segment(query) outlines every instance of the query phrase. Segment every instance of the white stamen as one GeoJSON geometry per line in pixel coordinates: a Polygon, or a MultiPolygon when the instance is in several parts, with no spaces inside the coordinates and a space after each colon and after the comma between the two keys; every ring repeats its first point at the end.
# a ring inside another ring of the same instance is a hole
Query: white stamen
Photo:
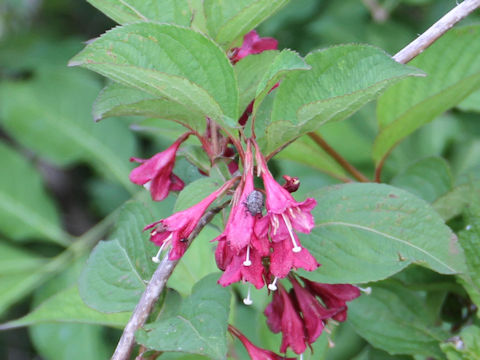
{"type": "Polygon", "coordinates": [[[252,263],[250,259],[250,246],[247,246],[247,252],[245,261],[243,263],[244,266],[248,266],[247,267],[252,265],[252,263]]]}
{"type": "Polygon", "coordinates": [[[293,246],[292,250],[294,253],[298,253],[301,252],[302,248],[296,243],[296,240],[292,231],[292,227],[290,222],[288,218],[286,217],[284,213],[282,213],[282,217],[283,217],[285,223],[291,238],[293,246]]]}
{"type": "Polygon", "coordinates": [[[279,223],[278,218],[276,215],[272,215],[273,234],[274,235],[276,235],[277,231],[279,227],[279,223]]]}
{"type": "Polygon", "coordinates": [[[151,186],[151,181],[149,181],[142,186],[149,191],[151,186]]]}
{"type": "Polygon", "coordinates": [[[367,295],[370,295],[372,292],[372,288],[370,287],[364,288],[357,286],[356,286],[359,290],[363,292],[367,295]]]}
{"type": "Polygon", "coordinates": [[[331,337],[327,337],[328,344],[329,348],[331,348],[335,347],[335,343],[329,338],[331,337]]]}
{"type": "Polygon", "coordinates": [[[165,243],[161,245],[160,248],[155,257],[152,257],[152,261],[157,264],[160,263],[160,257],[161,253],[163,250],[165,243]]]}
{"type": "Polygon", "coordinates": [[[277,289],[276,283],[278,279],[275,275],[273,282],[268,285],[268,289],[272,291],[276,291],[277,289]]]}
{"type": "Polygon", "coordinates": [[[299,360],[303,360],[303,354],[304,353],[300,354],[300,356],[299,360]]]}
{"type": "Polygon", "coordinates": [[[253,302],[251,298],[251,293],[250,284],[248,287],[247,297],[243,299],[243,303],[248,306],[253,304],[253,302]]]}
{"type": "Polygon", "coordinates": [[[157,264],[161,262],[160,257],[161,253],[171,238],[172,238],[173,234],[174,233],[170,233],[170,234],[164,241],[160,247],[160,248],[157,253],[155,257],[152,257],[152,261],[157,264]]]}
{"type": "Polygon", "coordinates": [[[292,218],[296,218],[293,208],[290,207],[289,210],[289,212],[292,217],[292,218]]]}

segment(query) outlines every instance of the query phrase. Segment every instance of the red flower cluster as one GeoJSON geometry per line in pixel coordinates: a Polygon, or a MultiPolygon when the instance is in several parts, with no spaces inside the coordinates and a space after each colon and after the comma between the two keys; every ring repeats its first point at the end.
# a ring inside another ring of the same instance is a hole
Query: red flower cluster
{"type": "Polygon", "coordinates": [[[289,346],[296,354],[301,354],[320,336],[328,319],[333,319],[342,322],[346,320],[347,308],[346,302],[357,298],[360,294],[359,289],[352,285],[346,284],[322,284],[302,278],[304,286],[300,284],[294,276],[288,276],[293,286],[289,293],[279,284],[279,291],[274,292],[272,301],[266,308],[264,313],[267,318],[267,323],[272,332],[277,333],[282,332],[282,343],[279,352],[285,352],[289,346]]]}
{"type": "Polygon", "coordinates": [[[249,140],[245,157],[244,174],[242,181],[235,194],[231,213],[224,231],[220,236],[214,239],[219,242],[215,255],[218,267],[224,272],[218,282],[224,287],[241,280],[249,282],[257,288],[262,288],[265,284],[265,279],[275,278],[269,288],[274,291],[277,278],[286,277],[291,269],[302,268],[308,271],[314,271],[319,265],[313,256],[301,244],[294,230],[306,233],[310,232],[314,225],[313,218],[310,212],[316,204],[315,200],[311,198],[299,203],[291,196],[289,192],[276,182],[267,167],[265,160],[257,147],[256,151],[258,167],[261,171],[266,193],[266,215],[262,217],[262,213],[251,213],[249,196],[254,191],[253,178],[253,158],[251,146],[249,140]]]}

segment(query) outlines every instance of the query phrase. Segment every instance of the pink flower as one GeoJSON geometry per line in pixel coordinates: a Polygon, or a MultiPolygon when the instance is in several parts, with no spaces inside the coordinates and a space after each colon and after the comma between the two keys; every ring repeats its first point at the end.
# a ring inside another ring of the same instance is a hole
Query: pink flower
{"type": "Polygon", "coordinates": [[[266,207],[267,215],[258,221],[255,228],[255,232],[258,238],[262,238],[268,236],[271,238],[273,251],[270,256],[270,273],[275,276],[274,282],[268,286],[275,291],[275,286],[276,278],[280,278],[285,277],[292,268],[302,268],[308,271],[314,271],[319,265],[307,249],[303,248],[295,231],[309,233],[314,226],[314,221],[311,211],[316,205],[315,199],[309,198],[302,202],[297,202],[292,196],[289,191],[276,182],[269,170],[267,166],[266,161],[255,142],[257,159],[257,163],[263,180],[266,194],[266,207]]]}
{"type": "Polygon", "coordinates": [[[337,313],[337,309],[328,310],[322,306],[316,298],[315,295],[300,285],[296,279],[292,275],[289,280],[292,282],[294,294],[300,310],[301,310],[307,336],[306,340],[311,345],[321,334],[325,325],[324,321],[332,317],[337,313]]]}
{"type": "Polygon", "coordinates": [[[259,348],[252,343],[237,329],[229,324],[228,329],[231,334],[235,335],[242,343],[245,347],[252,360],[295,360],[295,358],[286,358],[275,353],[274,352],[259,348]]]}
{"type": "Polygon", "coordinates": [[[254,229],[257,218],[262,214],[253,214],[248,210],[246,201],[249,195],[254,191],[253,178],[253,158],[250,143],[248,143],[245,155],[244,170],[242,182],[237,189],[234,195],[233,206],[227,223],[224,232],[214,240],[219,242],[215,255],[218,267],[224,272],[218,282],[223,286],[227,286],[235,282],[242,280],[252,283],[256,288],[260,288],[264,286],[262,256],[269,255],[269,242],[267,236],[261,241],[255,234],[254,229]]]}
{"type": "Polygon", "coordinates": [[[129,177],[132,182],[136,184],[145,186],[150,191],[152,199],[155,201],[160,201],[166,198],[170,191],[179,191],[183,189],[184,183],[181,179],[172,172],[174,167],[176,154],[181,143],[187,139],[191,133],[186,133],[178,139],[168,148],[166,150],[155,155],[149,159],[141,159],[133,157],[129,160],[141,163],[141,165],[132,170],[129,177]]]}
{"type": "Polygon", "coordinates": [[[223,191],[230,187],[237,178],[233,178],[227,182],[221,187],[197,204],[185,210],[176,213],[165,219],[160,220],[145,227],[144,231],[152,228],[151,232],[150,241],[163,248],[171,244],[172,248],[169,254],[169,259],[174,260],[178,259],[183,255],[187,248],[188,244],[188,238],[199,222],[206,209],[211,205],[223,191]]]}
{"type": "MultiPolygon", "coordinates": [[[[272,245],[273,251],[270,256],[270,273],[279,278],[283,278],[288,275],[289,271],[293,268],[294,269],[302,268],[307,271],[312,271],[318,268],[320,265],[307,249],[299,245],[300,251],[294,251],[292,242],[285,240],[287,241],[273,242],[272,245]]],[[[300,244],[297,236],[294,232],[292,235],[296,240],[297,243],[300,244]]]]}
{"type": "Polygon", "coordinates": [[[224,272],[218,281],[219,284],[225,287],[235,282],[242,280],[247,281],[254,285],[258,289],[262,288],[265,285],[263,277],[264,269],[260,254],[254,248],[244,248],[239,254],[235,254],[225,241],[219,241],[215,254],[217,265],[224,272]]]}
{"type": "Polygon", "coordinates": [[[274,292],[272,303],[268,305],[264,312],[267,317],[267,323],[272,331],[275,333],[282,332],[282,341],[280,349],[280,352],[285,353],[289,346],[296,354],[302,354],[306,348],[305,338],[306,338],[303,322],[294,305],[289,295],[283,287],[284,286],[279,285],[278,291],[274,292]]]}
{"type": "Polygon", "coordinates": [[[268,37],[260,38],[258,34],[254,29],[244,36],[244,40],[242,46],[239,48],[234,48],[232,51],[231,60],[233,64],[234,64],[243,58],[251,54],[258,54],[264,51],[269,50],[273,50],[277,49],[278,43],[276,39],[268,37]]]}
{"type": "Polygon", "coordinates": [[[338,310],[333,319],[342,322],[346,320],[348,307],[347,308],[346,302],[354,299],[360,296],[360,290],[355,286],[348,284],[326,284],[315,282],[302,278],[307,288],[318,297],[320,297],[328,309],[334,309],[338,310]]]}

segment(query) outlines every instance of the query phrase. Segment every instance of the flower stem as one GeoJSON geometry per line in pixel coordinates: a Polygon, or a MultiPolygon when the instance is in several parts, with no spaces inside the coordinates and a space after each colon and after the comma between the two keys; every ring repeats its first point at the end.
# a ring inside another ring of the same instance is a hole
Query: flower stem
{"type": "Polygon", "coordinates": [[[370,180],[352,165],[338,153],[318,134],[314,132],[311,132],[307,135],[318,145],[329,155],[344,169],[360,182],[370,182],[370,180]]]}

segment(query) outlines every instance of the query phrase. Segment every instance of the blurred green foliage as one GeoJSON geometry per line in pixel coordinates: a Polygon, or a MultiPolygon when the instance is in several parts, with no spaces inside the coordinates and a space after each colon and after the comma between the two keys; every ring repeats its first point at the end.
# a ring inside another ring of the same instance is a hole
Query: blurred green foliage
{"type": "MultiPolygon", "coordinates": [[[[67,61],[82,49],[83,44],[116,24],[83,0],[0,0],[0,170],[0,319],[4,322],[21,317],[45,300],[76,283],[89,253],[96,242],[105,237],[123,203],[131,198],[147,203],[146,194],[128,182],[129,156],[147,157],[165,148],[179,133],[175,126],[165,126],[156,119],[126,117],[109,119],[95,125],[91,112],[93,103],[105,80],[87,70],[67,68],[67,61]],[[75,247],[80,238],[83,245],[75,247]]],[[[393,150],[385,165],[382,179],[431,203],[456,232],[480,217],[473,213],[466,198],[479,192],[471,187],[478,183],[480,175],[480,94],[478,90],[458,106],[417,130],[393,150]]],[[[455,348],[455,339],[441,345],[434,344],[425,352],[385,345],[375,341],[375,331],[367,332],[361,323],[377,323],[380,334],[386,328],[397,334],[390,308],[402,307],[398,294],[390,290],[402,283],[402,298],[410,298],[409,315],[425,305],[437,309],[437,314],[423,313],[420,330],[428,332],[430,324],[443,322],[442,334],[450,332],[453,337],[465,323],[478,325],[473,303],[463,288],[451,280],[439,279],[421,270],[413,277],[404,272],[390,282],[380,283],[376,297],[362,299],[354,308],[354,321],[332,329],[332,335],[324,333],[315,346],[315,353],[304,358],[333,360],[362,359],[413,359],[412,353],[451,359],[478,360],[478,327],[472,325],[461,330],[467,348],[455,348]],[[383,316],[394,324],[379,324],[377,316],[362,311],[376,301],[388,305],[383,316]],[[333,349],[328,348],[329,339],[337,344],[333,349]]],[[[277,37],[280,47],[296,50],[303,55],[314,49],[345,43],[365,43],[377,46],[392,55],[411,41],[456,4],[454,0],[385,0],[381,1],[341,0],[294,0],[258,28],[260,35],[277,37]]],[[[53,323],[0,332],[0,358],[11,359],[42,358],[47,360],[104,359],[110,355],[118,338],[118,330],[91,324],[53,323]]],[[[326,125],[319,131],[332,147],[368,176],[373,177],[372,145],[378,130],[374,104],[369,104],[345,121],[326,125]]],[[[288,173],[302,179],[298,197],[324,186],[339,183],[332,173],[343,171],[307,138],[302,138],[274,160],[272,167],[277,175],[288,173]],[[298,156],[298,152],[314,152],[327,162],[321,166],[298,156]]],[[[265,292],[254,292],[255,308],[236,307],[229,317],[255,344],[277,350],[281,338],[270,333],[261,313],[269,300],[265,292]]],[[[186,296],[196,281],[213,270],[213,255],[206,266],[199,257],[187,253],[190,266],[182,262],[172,279],[181,282],[175,289],[186,296]]],[[[200,178],[196,168],[183,158],[175,170],[188,184],[200,178]]],[[[477,296],[478,268],[473,267],[462,280],[473,299],[477,296]]],[[[168,201],[154,205],[155,218],[172,211],[174,199],[172,194],[168,201]]],[[[234,286],[232,302],[240,302],[245,287],[234,286]]],[[[478,239],[478,228],[473,235],[461,235],[474,249],[478,239]]],[[[477,11],[461,24],[479,23],[480,15],[477,11]]],[[[236,342],[234,347],[239,359],[245,359],[245,350],[236,342]]],[[[212,226],[202,241],[207,242],[219,232],[212,226]]],[[[211,246],[200,250],[207,256],[212,254],[211,246]]],[[[407,340],[411,334],[400,332],[407,340]]]]}

